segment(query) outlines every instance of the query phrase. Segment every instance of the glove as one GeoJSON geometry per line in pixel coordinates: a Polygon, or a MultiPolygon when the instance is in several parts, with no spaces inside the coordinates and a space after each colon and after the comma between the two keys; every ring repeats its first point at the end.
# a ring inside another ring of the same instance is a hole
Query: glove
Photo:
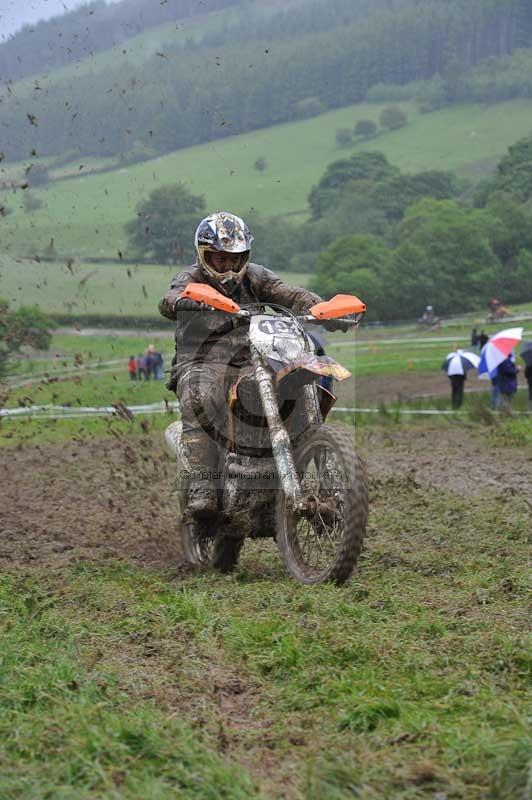
{"type": "Polygon", "coordinates": [[[196,327],[205,331],[222,334],[230,332],[234,326],[234,321],[231,314],[218,310],[199,302],[185,298],[177,301],[174,307],[177,322],[184,324],[191,323],[196,327]]]}
{"type": "Polygon", "coordinates": [[[224,334],[229,332],[233,329],[235,321],[232,315],[226,312],[207,307],[204,313],[199,318],[204,329],[211,332],[219,334],[224,334]]]}
{"type": "Polygon", "coordinates": [[[327,331],[331,332],[338,331],[347,332],[349,329],[349,325],[347,322],[336,319],[331,319],[324,322],[324,326],[327,331]]]}
{"type": "Polygon", "coordinates": [[[189,299],[183,299],[179,298],[174,305],[174,312],[178,315],[182,312],[201,312],[201,304],[193,300],[189,299]]]}

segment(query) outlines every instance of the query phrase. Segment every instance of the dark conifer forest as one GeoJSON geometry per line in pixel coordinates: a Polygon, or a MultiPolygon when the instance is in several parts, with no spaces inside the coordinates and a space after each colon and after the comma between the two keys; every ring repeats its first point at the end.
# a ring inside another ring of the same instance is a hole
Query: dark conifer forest
{"type": "Polygon", "coordinates": [[[111,66],[100,64],[97,54],[155,26],[172,21],[178,29],[199,8],[194,0],[169,0],[164,4],[136,0],[109,6],[99,1],[62,17],[27,28],[0,46],[2,150],[7,159],[21,159],[35,149],[39,155],[59,155],[73,150],[86,155],[152,155],[301,118],[364,100],[380,89],[416,86],[421,95],[427,86],[426,111],[461,101],[490,101],[532,95],[532,4],[526,0],[330,0],[326,4],[312,0],[281,4],[255,0],[207,0],[201,10],[223,14],[232,5],[234,14],[200,37],[173,40],[169,32],[167,45],[140,64],[128,58],[127,46],[117,50],[111,66]],[[73,68],[64,72],[56,68],[70,64],[73,68]]]}

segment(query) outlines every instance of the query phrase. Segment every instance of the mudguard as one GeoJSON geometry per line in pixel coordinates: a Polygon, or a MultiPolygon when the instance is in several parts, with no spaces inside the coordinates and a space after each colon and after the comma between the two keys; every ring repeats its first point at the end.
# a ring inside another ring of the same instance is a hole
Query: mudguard
{"type": "Polygon", "coordinates": [[[301,369],[319,375],[333,378],[340,381],[350,378],[352,373],[329,356],[318,356],[314,354],[306,354],[294,360],[277,370],[275,374],[277,384],[287,375],[297,370],[301,369]]]}

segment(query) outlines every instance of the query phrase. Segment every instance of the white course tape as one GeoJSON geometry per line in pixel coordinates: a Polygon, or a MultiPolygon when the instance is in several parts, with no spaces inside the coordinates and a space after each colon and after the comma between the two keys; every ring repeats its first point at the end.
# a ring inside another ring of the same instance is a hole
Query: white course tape
{"type": "MultiPolygon", "coordinates": [[[[456,411],[449,410],[427,409],[401,409],[387,408],[387,412],[390,414],[394,414],[398,413],[412,415],[446,415],[448,414],[455,415],[456,411]]],[[[356,408],[334,407],[330,410],[333,412],[347,413],[378,414],[387,413],[378,408],[356,408]]]]}
{"type": "Polygon", "coordinates": [[[32,406],[15,408],[6,408],[0,409],[0,418],[21,417],[32,417],[41,419],[50,418],[77,418],[89,416],[121,415],[124,411],[141,414],[153,414],[173,412],[180,410],[177,402],[166,403],[160,402],[156,403],[136,406],[115,405],[98,407],[80,407],[49,405],[32,406]]]}
{"type": "MultiPolygon", "coordinates": [[[[19,418],[52,419],[65,419],[108,416],[123,416],[125,410],[133,415],[167,414],[179,411],[179,406],[177,402],[166,403],[161,402],[152,404],[133,406],[71,407],[48,405],[0,409],[0,419],[19,418]]],[[[387,411],[391,416],[396,414],[414,416],[456,416],[457,412],[453,410],[388,408],[387,411]]],[[[332,412],[351,414],[384,414],[383,409],[376,408],[335,407],[332,412]]],[[[532,415],[532,411],[520,412],[515,411],[512,415],[532,415]]]]}

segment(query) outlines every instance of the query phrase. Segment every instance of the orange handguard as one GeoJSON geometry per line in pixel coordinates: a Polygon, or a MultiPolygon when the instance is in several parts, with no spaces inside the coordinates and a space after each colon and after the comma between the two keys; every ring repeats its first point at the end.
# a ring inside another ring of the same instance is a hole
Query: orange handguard
{"type": "Polygon", "coordinates": [[[183,299],[190,299],[200,303],[204,303],[216,309],[226,312],[235,314],[241,310],[238,304],[222,294],[212,287],[206,284],[193,282],[188,284],[180,296],[183,299]]]}
{"type": "Polygon", "coordinates": [[[332,319],[353,314],[363,314],[366,310],[366,306],[357,296],[338,294],[330,300],[319,303],[310,308],[309,312],[315,319],[332,319]]]}

